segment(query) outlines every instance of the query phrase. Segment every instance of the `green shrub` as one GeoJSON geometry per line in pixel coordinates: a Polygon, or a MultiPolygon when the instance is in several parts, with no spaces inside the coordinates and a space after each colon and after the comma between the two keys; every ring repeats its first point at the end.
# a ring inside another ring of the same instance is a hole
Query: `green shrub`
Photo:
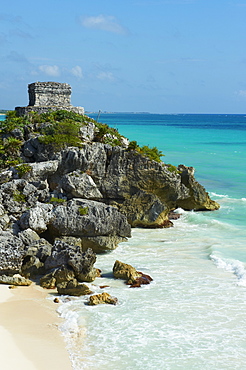
{"type": "Polygon", "coordinates": [[[88,213],[88,207],[84,207],[80,206],[78,210],[80,215],[87,215],[88,213]]]}
{"type": "Polygon", "coordinates": [[[120,141],[122,137],[119,133],[117,129],[110,127],[107,124],[99,123],[95,121],[95,126],[97,127],[97,131],[95,136],[95,140],[102,143],[109,144],[113,146],[120,145],[121,143],[121,141],[120,141]],[[109,136],[106,135],[108,134],[109,136]]]}
{"type": "Polygon", "coordinates": [[[178,173],[178,170],[176,166],[170,164],[166,165],[168,166],[168,170],[173,173],[173,172],[178,173]]]}
{"type": "Polygon", "coordinates": [[[22,145],[22,141],[17,139],[13,137],[8,137],[8,138],[3,140],[2,143],[4,152],[9,155],[14,155],[18,153],[22,145]]]}
{"type": "Polygon", "coordinates": [[[161,162],[161,157],[164,156],[160,150],[159,151],[157,147],[150,148],[149,146],[145,146],[141,147],[137,144],[137,141],[131,141],[128,146],[127,150],[130,151],[136,151],[143,155],[143,156],[147,157],[152,160],[159,162],[161,162]]]}
{"type": "Polygon", "coordinates": [[[20,178],[25,174],[31,171],[32,169],[32,167],[26,163],[25,163],[18,165],[16,168],[18,175],[20,178]]]}
{"type": "Polygon", "coordinates": [[[64,199],[59,198],[55,197],[51,197],[49,201],[49,203],[54,204],[54,203],[58,204],[62,204],[66,202],[66,200],[64,199]]]}
{"type": "Polygon", "coordinates": [[[144,146],[140,148],[139,152],[150,159],[158,162],[162,162],[161,161],[160,157],[165,156],[161,153],[163,152],[157,149],[159,148],[155,147],[151,148],[148,146],[144,146]]]}
{"type": "Polygon", "coordinates": [[[128,151],[135,150],[135,151],[139,149],[139,144],[138,146],[137,141],[130,141],[130,142],[127,149],[128,151]]]}
{"type": "Polygon", "coordinates": [[[17,190],[13,192],[13,200],[17,202],[24,203],[26,200],[25,196],[19,191],[17,190]]]}
{"type": "Polygon", "coordinates": [[[23,142],[13,137],[9,137],[4,139],[0,139],[0,166],[1,168],[5,168],[9,166],[14,166],[20,163],[21,163],[20,153],[20,149],[23,142]]]}
{"type": "Polygon", "coordinates": [[[9,133],[16,128],[23,128],[26,124],[30,123],[27,118],[28,117],[18,117],[16,111],[8,111],[6,117],[5,121],[1,122],[1,132],[4,133],[9,133]]]}
{"type": "Polygon", "coordinates": [[[38,139],[41,143],[46,144],[51,144],[56,151],[63,149],[68,146],[81,146],[82,142],[79,136],[79,131],[80,127],[79,123],[71,120],[66,119],[66,120],[60,122],[56,122],[53,126],[49,126],[44,129],[44,135],[39,137],[38,139]]]}

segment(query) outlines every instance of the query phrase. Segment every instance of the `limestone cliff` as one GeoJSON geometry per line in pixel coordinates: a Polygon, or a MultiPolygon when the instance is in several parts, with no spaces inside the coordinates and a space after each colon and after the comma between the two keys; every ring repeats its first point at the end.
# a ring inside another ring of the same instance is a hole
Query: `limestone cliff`
{"type": "MultiPolygon", "coordinates": [[[[189,210],[201,211],[218,209],[219,205],[211,199],[206,191],[194,178],[194,168],[181,165],[176,168],[158,160],[152,160],[150,155],[129,144],[128,140],[120,135],[117,131],[83,116],[65,110],[44,114],[32,113],[22,118],[10,114],[1,129],[0,171],[0,237],[2,261],[0,272],[25,272],[27,276],[34,273],[46,272],[45,261],[52,252],[52,244],[59,240],[66,244],[77,246],[84,252],[90,248],[96,253],[110,250],[131,235],[130,227],[170,227],[169,212],[179,207],[189,210]]],[[[52,275],[51,281],[55,280],[58,275],[52,275]]]]}

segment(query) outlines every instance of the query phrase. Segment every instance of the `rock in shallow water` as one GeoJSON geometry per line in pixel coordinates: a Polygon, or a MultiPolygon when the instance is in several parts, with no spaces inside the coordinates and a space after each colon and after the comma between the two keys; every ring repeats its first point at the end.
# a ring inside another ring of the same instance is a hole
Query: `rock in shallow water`
{"type": "Polygon", "coordinates": [[[148,284],[153,280],[150,276],[136,270],[135,268],[128,264],[126,264],[117,260],[116,259],[113,269],[113,273],[115,278],[122,279],[126,281],[126,284],[133,288],[134,287],[139,287],[142,285],[144,285],[148,284]]]}
{"type": "Polygon", "coordinates": [[[111,304],[116,305],[118,301],[119,300],[115,297],[113,297],[109,294],[105,292],[100,294],[90,296],[88,304],[89,305],[107,304],[111,304]]]}

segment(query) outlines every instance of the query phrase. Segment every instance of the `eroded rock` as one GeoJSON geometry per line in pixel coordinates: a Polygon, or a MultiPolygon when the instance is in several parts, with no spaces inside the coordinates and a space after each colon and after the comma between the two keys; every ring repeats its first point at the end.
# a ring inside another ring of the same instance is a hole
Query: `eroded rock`
{"type": "Polygon", "coordinates": [[[153,279],[150,276],[136,270],[135,268],[128,264],[116,260],[114,265],[113,268],[113,274],[115,278],[125,280],[126,284],[131,286],[129,287],[140,287],[141,285],[145,285],[150,283],[153,279]]]}
{"type": "Polygon", "coordinates": [[[46,271],[64,266],[73,270],[76,278],[80,281],[85,281],[90,282],[94,280],[98,275],[98,269],[94,268],[94,264],[96,260],[96,254],[90,249],[84,252],[82,252],[80,247],[67,244],[61,241],[57,240],[55,242],[51,252],[51,255],[46,259],[45,264],[46,271]]]}
{"type": "Polygon", "coordinates": [[[78,284],[78,283],[76,279],[73,279],[68,282],[61,283],[57,285],[57,288],[58,294],[63,295],[65,295],[78,296],[91,294],[92,292],[87,285],[83,284],[78,284]]]}
{"type": "Polygon", "coordinates": [[[118,303],[118,299],[115,297],[113,297],[109,294],[105,292],[103,292],[103,293],[95,295],[90,296],[89,300],[88,305],[108,304],[116,305],[118,303]]]}
{"type": "Polygon", "coordinates": [[[116,260],[114,265],[113,268],[113,274],[116,279],[121,279],[126,280],[128,284],[133,283],[137,277],[140,277],[141,275],[142,274],[138,273],[136,269],[130,265],[116,260]]]}
{"type": "Polygon", "coordinates": [[[27,286],[31,285],[32,281],[22,276],[18,275],[10,276],[4,275],[0,275],[0,284],[6,284],[16,286],[27,286]]]}

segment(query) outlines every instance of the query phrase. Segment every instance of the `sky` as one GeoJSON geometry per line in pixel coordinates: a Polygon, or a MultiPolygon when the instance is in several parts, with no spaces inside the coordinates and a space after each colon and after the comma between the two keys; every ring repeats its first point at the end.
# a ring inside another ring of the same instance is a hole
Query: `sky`
{"type": "Polygon", "coordinates": [[[75,106],[82,106],[87,111],[171,113],[246,113],[246,0],[94,0],[44,0],[40,1],[18,0],[1,0],[0,13],[0,108],[11,110],[16,106],[28,106],[28,83],[39,81],[67,82],[72,88],[71,103],[75,106]]]}

